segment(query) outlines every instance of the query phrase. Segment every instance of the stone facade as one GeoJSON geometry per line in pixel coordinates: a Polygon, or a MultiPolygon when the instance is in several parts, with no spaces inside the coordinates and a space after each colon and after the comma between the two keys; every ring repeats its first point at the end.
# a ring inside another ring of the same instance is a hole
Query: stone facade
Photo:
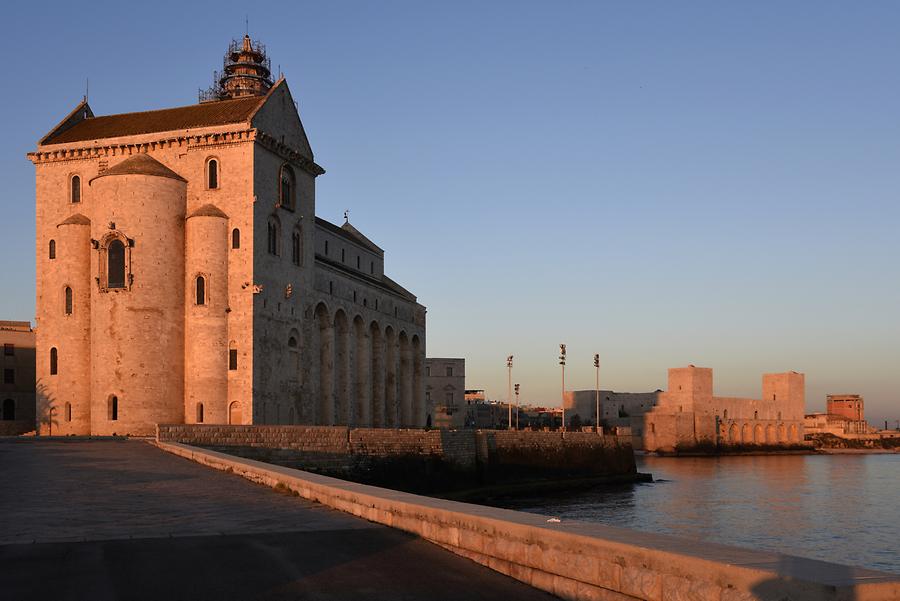
{"type": "Polygon", "coordinates": [[[13,321],[0,321],[0,373],[2,377],[0,381],[0,436],[19,434],[35,430],[35,334],[29,322],[13,321]]]}
{"type": "Polygon", "coordinates": [[[426,402],[429,408],[429,413],[432,417],[432,427],[458,429],[464,427],[466,415],[465,366],[465,358],[426,358],[425,367],[425,386],[426,402]]]}
{"type": "MultiPolygon", "coordinates": [[[[671,451],[703,446],[767,445],[771,446],[801,444],[804,434],[804,375],[796,372],[762,375],[762,397],[758,399],[714,396],[713,391],[712,369],[692,366],[669,369],[669,390],[644,393],[624,393],[600,390],[601,425],[609,431],[622,433],[630,431],[636,447],[649,451],[671,451]]],[[[578,414],[583,424],[593,424],[596,414],[596,392],[592,390],[567,391],[565,398],[567,421],[571,425],[571,417],[578,414]]]]}
{"type": "Polygon", "coordinates": [[[826,395],[826,413],[814,413],[805,415],[805,434],[832,434],[844,438],[867,437],[875,434],[878,430],[867,423],[864,416],[864,398],[860,395],[850,394],[842,395],[826,395]]]}
{"type": "Polygon", "coordinates": [[[411,293],[384,275],[384,252],[348,222],[341,227],[315,217],[315,180],[325,171],[316,163],[287,82],[282,78],[256,95],[244,93],[196,105],[149,112],[95,117],[85,100],[43,138],[29,157],[36,166],[37,350],[38,408],[60,416],[53,434],[153,434],[156,423],[348,424],[379,427],[424,426],[427,418],[424,397],[425,309],[411,293]]]}

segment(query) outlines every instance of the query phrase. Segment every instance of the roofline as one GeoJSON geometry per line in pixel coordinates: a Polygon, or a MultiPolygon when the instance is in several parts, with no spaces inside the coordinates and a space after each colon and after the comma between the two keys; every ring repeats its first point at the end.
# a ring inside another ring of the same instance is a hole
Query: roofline
{"type": "Polygon", "coordinates": [[[404,290],[409,296],[403,294],[392,288],[383,281],[352,269],[320,254],[315,254],[315,260],[317,263],[353,277],[367,283],[375,286],[392,295],[409,302],[417,303],[417,298],[409,292],[404,290]]]}
{"type": "Polygon", "coordinates": [[[40,146],[44,144],[48,138],[69,128],[69,127],[64,128],[62,127],[84,107],[86,107],[93,117],[93,113],[88,103],[86,98],[83,98],[76,107],[72,110],[61,120],[44,136],[38,141],[37,145],[40,146]]]}
{"type": "Polygon", "coordinates": [[[315,225],[322,225],[334,233],[339,235],[347,240],[368,251],[369,252],[373,252],[383,259],[384,257],[384,250],[373,243],[374,248],[368,246],[348,232],[340,227],[323,218],[315,216],[315,225]]]}

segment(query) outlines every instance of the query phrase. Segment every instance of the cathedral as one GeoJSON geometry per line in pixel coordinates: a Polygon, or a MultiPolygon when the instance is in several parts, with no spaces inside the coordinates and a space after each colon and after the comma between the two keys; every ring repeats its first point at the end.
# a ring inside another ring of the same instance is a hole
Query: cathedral
{"type": "Polygon", "coordinates": [[[247,36],[230,44],[222,70],[194,106],[95,117],[85,98],[27,154],[36,168],[36,332],[38,429],[56,434],[151,435],[159,423],[350,425],[368,427],[422,427],[428,422],[424,382],[425,310],[413,294],[384,274],[384,251],[347,221],[338,226],[315,216],[315,182],[325,170],[316,163],[286,79],[274,81],[265,48],[247,36]]]}

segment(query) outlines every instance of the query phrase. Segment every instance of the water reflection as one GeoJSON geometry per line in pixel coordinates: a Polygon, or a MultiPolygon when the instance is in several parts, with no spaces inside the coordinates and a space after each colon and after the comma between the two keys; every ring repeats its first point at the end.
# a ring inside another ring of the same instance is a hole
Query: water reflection
{"type": "Polygon", "coordinates": [[[900,539],[900,455],[765,456],[680,458],[638,457],[639,470],[652,473],[657,482],[620,487],[596,489],[579,493],[504,500],[502,506],[559,517],[600,523],[791,554],[900,573],[900,556],[896,541],[900,539]]]}

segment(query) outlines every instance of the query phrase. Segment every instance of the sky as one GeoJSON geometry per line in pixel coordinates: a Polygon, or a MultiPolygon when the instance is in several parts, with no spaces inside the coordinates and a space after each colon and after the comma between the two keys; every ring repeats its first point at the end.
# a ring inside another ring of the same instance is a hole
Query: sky
{"type": "Polygon", "coordinates": [[[900,4],[889,2],[435,2],[253,2],[171,2],[17,3],[4,8],[4,43],[12,49],[3,68],[0,222],[0,319],[34,319],[34,169],[24,154],[81,99],[89,78],[90,104],[97,115],[193,104],[199,88],[209,86],[229,41],[243,35],[247,17],[251,36],[262,41],[291,87],[318,162],[328,171],[317,182],[317,214],[336,223],[349,207],[352,223],[386,250],[387,272],[428,307],[427,354],[434,357],[466,357],[466,387],[484,388],[492,399],[507,396],[506,355],[514,354],[513,381],[521,383],[522,403],[559,404],[558,343],[568,344],[567,388],[594,387],[593,352],[601,355],[601,388],[637,392],[666,388],[666,368],[693,364],[713,368],[716,394],[759,397],[762,372],[804,371],[808,410],[823,410],[827,393],[862,393],[871,423],[900,419],[900,41],[900,4]]]}

